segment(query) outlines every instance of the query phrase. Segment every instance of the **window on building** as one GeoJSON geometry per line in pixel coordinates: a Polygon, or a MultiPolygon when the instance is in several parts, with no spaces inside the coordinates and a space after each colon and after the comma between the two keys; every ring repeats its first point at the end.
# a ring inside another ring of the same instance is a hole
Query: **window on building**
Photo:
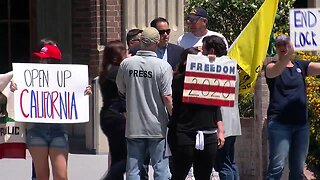
{"type": "Polygon", "coordinates": [[[308,1],[306,0],[296,0],[293,5],[294,8],[308,8],[308,1]]]}
{"type": "Polygon", "coordinates": [[[30,41],[31,34],[30,25],[30,14],[31,0],[0,0],[0,73],[6,73],[12,69],[12,63],[19,62],[29,62],[30,60],[31,42],[30,41]]]}

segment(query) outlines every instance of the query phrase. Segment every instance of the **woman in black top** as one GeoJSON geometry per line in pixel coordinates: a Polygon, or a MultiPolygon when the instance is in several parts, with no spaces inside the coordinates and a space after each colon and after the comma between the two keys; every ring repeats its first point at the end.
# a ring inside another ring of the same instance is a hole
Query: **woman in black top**
{"type": "MultiPolygon", "coordinates": [[[[216,106],[209,106],[183,103],[182,100],[185,72],[185,66],[188,54],[197,54],[196,48],[189,48],[184,51],[180,64],[173,81],[173,113],[169,125],[168,141],[171,149],[173,165],[172,176],[172,180],[184,180],[186,177],[190,168],[193,165],[195,179],[200,180],[209,180],[213,167],[216,151],[218,146],[222,147],[224,140],[223,128],[220,107],[216,106]],[[195,149],[197,132],[199,131],[206,131],[204,134],[204,147],[195,149]]],[[[203,52],[204,55],[210,55],[210,57],[221,56],[226,54],[226,48],[223,40],[217,36],[209,36],[204,39],[203,52]],[[219,43],[222,43],[221,47],[219,43]]]]}
{"type": "Polygon", "coordinates": [[[304,179],[304,170],[306,158],[308,153],[309,141],[309,127],[307,107],[306,85],[305,78],[308,76],[315,76],[320,74],[320,63],[298,60],[294,60],[294,48],[289,36],[282,34],[277,37],[275,45],[278,56],[276,60],[267,64],[265,71],[266,80],[270,93],[269,105],[267,114],[268,124],[269,161],[269,162],[266,180],[277,180],[281,179],[282,173],[288,159],[289,175],[289,180],[297,180],[304,179]]]}
{"type": "Polygon", "coordinates": [[[125,45],[120,41],[112,41],[108,42],[104,50],[103,61],[101,71],[99,76],[99,80],[100,88],[103,99],[103,106],[100,112],[100,122],[101,128],[104,133],[108,139],[111,157],[111,167],[109,167],[109,171],[105,179],[116,180],[122,180],[126,169],[126,155],[125,124],[126,119],[124,115],[126,111],[125,103],[125,99],[118,94],[117,86],[115,81],[119,66],[123,59],[127,57],[127,53],[125,45]]]}

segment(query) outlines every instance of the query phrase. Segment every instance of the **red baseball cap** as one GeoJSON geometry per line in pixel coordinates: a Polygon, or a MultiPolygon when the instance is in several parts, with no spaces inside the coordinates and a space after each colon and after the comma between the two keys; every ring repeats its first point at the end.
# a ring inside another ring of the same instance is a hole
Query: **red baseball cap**
{"type": "Polygon", "coordinates": [[[60,61],[62,58],[61,52],[57,46],[55,45],[48,45],[50,44],[43,46],[40,52],[39,53],[37,52],[33,53],[34,55],[35,56],[36,56],[42,59],[48,58],[52,58],[60,61]]]}

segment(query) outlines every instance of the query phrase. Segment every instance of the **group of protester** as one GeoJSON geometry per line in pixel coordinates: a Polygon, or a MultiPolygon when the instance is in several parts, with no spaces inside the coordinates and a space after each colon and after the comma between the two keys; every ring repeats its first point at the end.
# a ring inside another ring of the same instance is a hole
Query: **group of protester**
{"type": "MultiPolygon", "coordinates": [[[[234,180],[239,179],[239,172],[234,160],[234,156],[236,136],[241,135],[241,129],[238,106],[238,94],[239,80],[237,75],[235,107],[206,106],[202,105],[183,103],[182,99],[187,57],[188,54],[202,54],[212,60],[219,57],[227,55],[228,45],[225,37],[219,33],[207,30],[208,16],[206,11],[200,8],[194,8],[186,18],[189,31],[180,36],[176,45],[168,42],[171,30],[168,21],[164,18],[160,17],[153,20],[148,28],[143,30],[137,29],[130,30],[127,35],[128,55],[123,44],[117,53],[112,45],[121,41],[113,41],[108,43],[105,50],[103,67],[100,84],[105,87],[100,89],[104,95],[104,103],[101,113],[102,128],[105,120],[109,125],[115,123],[120,127],[104,131],[108,138],[111,152],[111,167],[106,179],[117,176],[121,180],[125,171],[127,179],[148,179],[148,164],[150,163],[154,171],[154,179],[163,179],[184,180],[193,166],[195,179],[203,180],[210,179],[210,175],[213,168],[219,172],[220,179],[234,180]],[[199,149],[197,137],[201,135],[204,136],[204,147],[199,149]],[[123,153],[121,160],[114,160],[112,156],[119,157],[119,152],[123,153]],[[117,115],[118,118],[108,118],[107,113],[117,115]],[[106,88],[113,87],[112,92],[106,95],[106,88]],[[169,146],[172,156],[166,157],[169,146]],[[103,81],[108,81],[110,85],[104,85],[103,81]],[[113,167],[117,167],[119,171],[113,171],[113,167]],[[127,146],[126,152],[122,147],[127,146]]],[[[280,179],[288,157],[289,160],[289,180],[302,180],[304,176],[303,170],[308,151],[309,139],[309,128],[307,119],[307,106],[305,76],[320,75],[320,63],[294,60],[292,43],[287,35],[281,35],[276,38],[277,59],[265,65],[265,73],[270,94],[270,102],[268,110],[268,118],[269,165],[266,176],[268,180],[280,179]]]]}
{"type": "MultiPolygon", "coordinates": [[[[120,180],[124,178],[124,172],[127,180],[148,179],[148,171],[149,163],[153,167],[155,180],[171,179],[176,180],[184,180],[193,166],[195,179],[204,180],[209,179],[213,168],[219,172],[220,179],[233,180],[239,180],[239,174],[234,157],[236,136],[241,135],[241,129],[238,106],[238,92],[239,80],[237,75],[235,107],[208,106],[182,103],[183,88],[188,54],[196,54],[206,56],[213,61],[218,57],[227,55],[228,45],[225,37],[221,34],[207,29],[208,15],[206,11],[200,8],[194,8],[186,18],[189,31],[180,36],[176,45],[169,42],[170,33],[169,22],[164,18],[160,17],[153,20],[148,27],[143,30],[137,29],[130,30],[127,35],[127,44],[129,49],[119,40],[108,42],[105,47],[103,61],[99,78],[99,82],[103,99],[103,106],[100,113],[101,127],[108,139],[110,150],[110,164],[108,173],[104,179],[120,180]],[[199,147],[197,136],[202,136],[202,142],[203,146],[199,147]]],[[[277,60],[266,64],[265,72],[270,94],[270,101],[268,112],[269,165],[266,177],[267,180],[280,179],[287,157],[289,161],[289,180],[303,180],[303,169],[308,150],[309,134],[306,93],[305,76],[320,75],[320,63],[293,60],[293,48],[289,37],[281,34],[276,40],[277,60]]],[[[67,179],[68,139],[65,127],[59,124],[28,123],[27,144],[34,162],[37,179],[49,179],[49,164],[48,157],[50,157],[54,179],[67,179]]],[[[59,63],[62,58],[60,50],[54,41],[43,39],[41,52],[33,54],[40,59],[39,63],[59,63]]],[[[18,89],[18,85],[12,82],[10,86],[12,92],[18,89]]],[[[91,88],[89,85],[85,91],[86,96],[91,94],[91,88]]]]}
{"type": "Polygon", "coordinates": [[[177,45],[169,43],[170,33],[169,23],[165,18],[159,17],[151,21],[150,26],[143,30],[133,29],[127,33],[127,40],[128,50],[119,40],[108,42],[105,47],[101,72],[99,78],[103,100],[103,105],[100,115],[101,128],[108,138],[109,142],[111,162],[108,175],[104,179],[123,179],[123,174],[126,173],[126,179],[148,179],[148,164],[152,165],[154,172],[154,179],[170,179],[183,180],[187,177],[189,170],[193,167],[194,179],[209,180],[214,167],[219,173],[220,179],[239,179],[239,174],[234,159],[234,145],[236,136],[241,135],[241,129],[238,106],[228,107],[209,106],[183,103],[182,98],[186,64],[188,54],[202,54],[213,60],[218,57],[227,55],[228,43],[222,34],[207,29],[208,15],[204,9],[195,8],[186,18],[190,32],[184,34],[179,37],[177,45]],[[195,149],[196,137],[201,130],[204,139],[204,149],[195,149]],[[167,156],[169,148],[173,156],[167,156]]]}

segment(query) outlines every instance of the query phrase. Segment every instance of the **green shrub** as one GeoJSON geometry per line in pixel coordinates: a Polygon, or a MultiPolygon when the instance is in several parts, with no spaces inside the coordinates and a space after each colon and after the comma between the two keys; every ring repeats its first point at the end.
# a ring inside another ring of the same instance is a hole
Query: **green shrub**
{"type": "Polygon", "coordinates": [[[243,117],[254,117],[254,93],[247,93],[249,94],[241,95],[239,97],[239,108],[240,116],[243,117]]]}

